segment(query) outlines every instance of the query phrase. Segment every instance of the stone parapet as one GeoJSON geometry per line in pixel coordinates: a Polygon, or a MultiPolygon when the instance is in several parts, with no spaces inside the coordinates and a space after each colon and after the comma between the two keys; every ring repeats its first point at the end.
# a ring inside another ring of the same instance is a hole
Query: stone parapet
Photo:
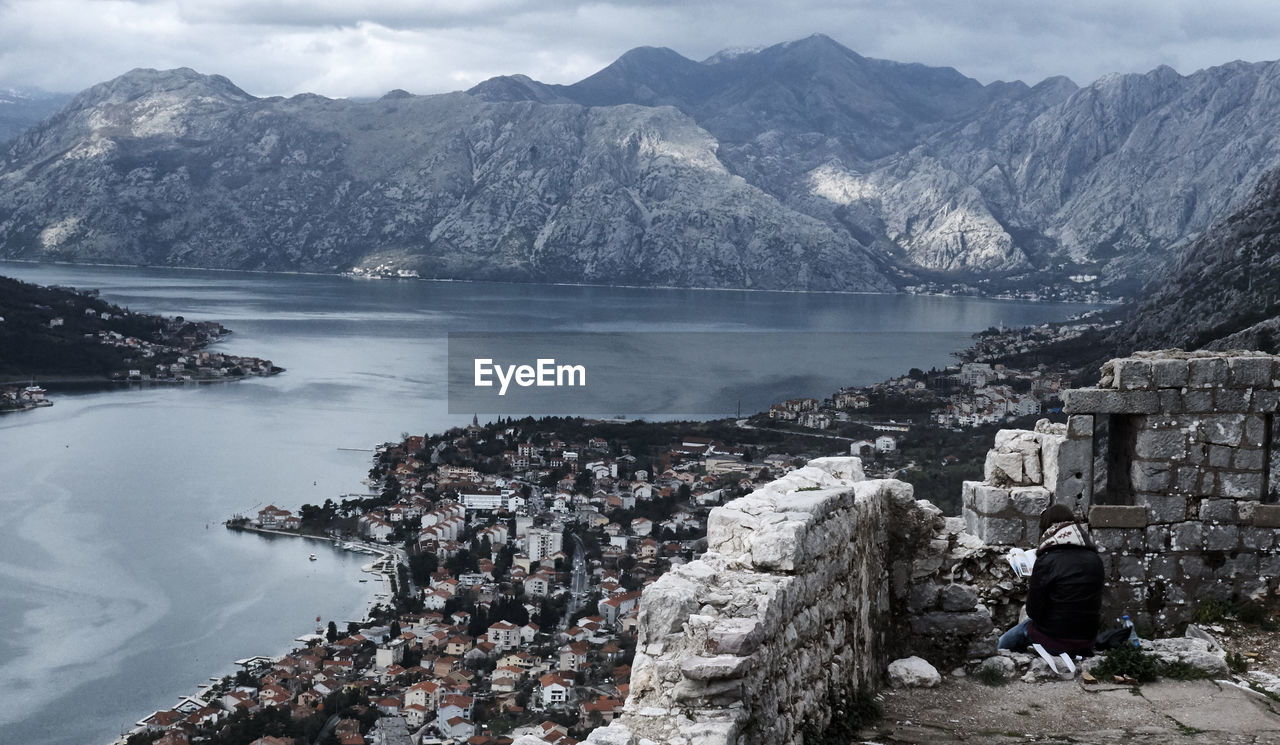
{"type": "Polygon", "coordinates": [[[640,605],[638,641],[624,714],[610,726],[592,732],[588,742],[615,745],[694,745],[758,745],[798,742],[827,726],[833,709],[856,690],[879,688],[890,654],[908,639],[934,637],[968,651],[974,637],[985,654],[994,644],[992,620],[973,588],[942,578],[949,542],[940,510],[928,502],[914,500],[911,485],[891,480],[865,480],[857,458],[822,458],[710,513],[707,552],[700,559],[674,568],[644,590],[640,605]],[[911,614],[910,596],[924,585],[932,595],[911,614]]]}

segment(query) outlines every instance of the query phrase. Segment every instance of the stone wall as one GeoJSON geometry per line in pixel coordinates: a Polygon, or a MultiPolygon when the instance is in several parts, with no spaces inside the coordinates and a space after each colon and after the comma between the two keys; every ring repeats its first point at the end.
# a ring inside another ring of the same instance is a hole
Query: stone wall
{"type": "MultiPolygon", "coordinates": [[[[632,666],[631,691],[621,718],[591,734],[588,742],[615,745],[780,745],[813,741],[829,724],[833,705],[859,689],[879,689],[888,662],[908,649],[930,647],[933,662],[993,653],[995,638],[991,616],[979,601],[980,589],[956,580],[984,549],[979,541],[962,533],[959,519],[945,520],[935,505],[914,499],[911,485],[891,480],[865,480],[857,458],[822,458],[710,513],[707,552],[699,560],[674,568],[646,589],[641,599],[637,653],[632,666]]],[[[528,737],[517,745],[538,742],[528,737]]]]}
{"type": "Polygon", "coordinates": [[[1201,599],[1239,600],[1278,590],[1280,583],[1280,505],[1274,504],[1279,476],[1272,440],[1273,418],[1280,400],[1280,358],[1254,353],[1186,353],[1171,351],[1144,353],[1108,362],[1098,387],[1065,391],[1066,427],[1038,426],[1036,432],[1001,431],[988,458],[984,483],[966,482],[963,501],[966,526],[990,545],[1034,545],[1038,506],[1061,502],[1088,519],[1108,573],[1107,611],[1128,614],[1157,630],[1167,630],[1188,619],[1201,599]]]}

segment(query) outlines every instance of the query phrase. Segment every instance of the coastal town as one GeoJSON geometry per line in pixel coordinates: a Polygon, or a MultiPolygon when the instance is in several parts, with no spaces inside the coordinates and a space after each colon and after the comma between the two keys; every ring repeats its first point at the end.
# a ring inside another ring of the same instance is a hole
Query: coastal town
{"type": "MultiPolygon", "coordinates": [[[[868,473],[917,481],[939,469],[970,478],[978,457],[957,444],[972,431],[985,441],[994,427],[1052,411],[1060,391],[1073,384],[1070,372],[1041,364],[1025,371],[979,356],[999,347],[1015,351],[1022,338],[983,333],[957,364],[941,370],[916,371],[869,386],[842,388],[826,398],[790,399],[746,420],[659,423],[561,418],[479,421],[435,435],[408,435],[375,449],[367,494],[297,506],[275,504],[228,520],[228,528],[290,534],[331,542],[332,548],[376,555],[365,568],[382,583],[365,620],[320,620],[301,646],[282,656],[241,660],[238,672],[139,722],[121,745],[211,743],[218,745],[282,745],[286,743],[422,745],[503,745],[526,733],[570,745],[613,718],[626,699],[642,589],[672,567],[689,562],[704,550],[708,511],[823,454],[860,455],[868,473]],[[939,445],[923,441],[940,433],[961,433],[939,445]]],[[[1034,343],[1084,331],[1080,329],[1036,332],[1034,343]]]]}
{"type": "Polygon", "coordinates": [[[209,351],[209,347],[232,333],[220,323],[140,313],[102,301],[98,291],[58,286],[42,287],[0,277],[0,289],[5,293],[0,303],[0,348],[12,351],[0,359],[0,413],[27,410],[53,404],[45,385],[55,383],[91,384],[96,383],[172,384],[229,381],[255,376],[269,376],[283,371],[269,360],[209,351]]]}
{"type": "Polygon", "coordinates": [[[760,452],[761,440],[779,439],[778,433],[741,430],[743,442],[699,435],[669,437],[681,427],[641,422],[623,424],[580,419],[528,420],[473,424],[435,436],[411,435],[376,449],[369,495],[290,510],[274,505],[227,521],[230,528],[323,537],[336,549],[378,553],[365,569],[380,575],[383,589],[363,622],[321,622],[301,647],[281,657],[242,660],[239,671],[169,709],[148,716],[121,743],[291,744],[296,737],[319,743],[499,744],[530,733],[559,744],[570,745],[592,728],[610,721],[626,698],[641,589],[672,566],[691,561],[703,550],[709,509],[797,466],[814,453],[760,452]]]}

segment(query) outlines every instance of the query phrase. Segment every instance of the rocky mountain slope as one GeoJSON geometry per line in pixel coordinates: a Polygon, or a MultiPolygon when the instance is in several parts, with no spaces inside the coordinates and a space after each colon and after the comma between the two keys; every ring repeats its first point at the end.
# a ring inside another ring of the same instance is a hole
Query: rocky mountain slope
{"type": "Polygon", "coordinates": [[[52,93],[30,88],[0,88],[0,143],[6,142],[55,112],[70,100],[70,95],[52,93]]]}
{"type": "Polygon", "coordinates": [[[982,85],[953,71],[863,58],[821,35],[751,53],[693,63],[668,50],[635,50],[596,75],[571,86],[542,86],[526,79],[494,79],[472,89],[471,94],[490,98],[677,106],[720,140],[719,157],[729,168],[790,206],[844,229],[912,268],[949,272],[1041,273],[1043,282],[1090,274],[1132,290],[1148,278],[1145,267],[1241,204],[1262,174],[1280,163],[1280,67],[1275,63],[1233,63],[1182,76],[1165,66],[1144,74],[1110,76],[1081,89],[1065,78],[1051,78],[1031,88],[1019,82],[982,85]]]}
{"type": "Polygon", "coordinates": [[[371,104],[304,96],[258,100],[221,78],[179,71],[137,71],[87,90],[57,114],[12,142],[0,162],[0,257],[327,272],[378,266],[430,276],[661,285],[877,290],[959,280],[990,288],[1077,287],[1131,293],[1189,240],[1242,205],[1263,173],[1280,165],[1280,70],[1275,63],[1232,63],[1182,76],[1170,69],[1108,77],[1081,89],[1066,78],[983,85],[953,70],[864,58],[821,35],[752,52],[720,54],[698,63],[667,49],[637,48],[596,74],[573,85],[547,85],[520,75],[491,79],[464,93],[416,97],[398,90],[371,104]]]}
{"type": "Polygon", "coordinates": [[[1196,240],[1151,287],[1129,323],[1116,336],[1116,345],[1128,349],[1170,347],[1191,348],[1254,348],[1272,352],[1280,350],[1280,169],[1267,174],[1244,207],[1196,240]]]}
{"type": "Polygon", "coordinates": [[[731,174],[715,156],[716,141],[683,114],[670,108],[491,103],[463,93],[420,97],[396,92],[369,104],[304,95],[286,99],[254,99],[224,78],[182,70],[163,72],[138,70],[83,92],[58,114],[16,140],[0,169],[0,239],[6,257],[246,269],[339,272],[361,265],[389,265],[428,276],[633,284],[884,290],[891,287],[856,240],[795,211],[731,174]]]}

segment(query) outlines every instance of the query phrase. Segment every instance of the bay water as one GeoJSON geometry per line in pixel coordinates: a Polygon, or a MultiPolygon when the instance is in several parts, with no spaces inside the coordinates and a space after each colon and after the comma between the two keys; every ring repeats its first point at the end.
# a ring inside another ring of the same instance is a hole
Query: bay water
{"type": "MultiPolygon", "coordinates": [[[[734,385],[744,415],[783,397],[826,396],[843,385],[868,384],[909,370],[947,365],[975,331],[1003,323],[1012,326],[1064,319],[1088,306],[925,296],[748,292],[352,279],[340,277],[0,263],[0,274],[32,282],[101,289],[103,298],[134,310],[220,322],[235,331],[216,350],[271,359],[288,371],[275,377],[222,384],[51,391],[54,407],[0,417],[0,744],[103,745],[154,710],[170,707],[210,677],[234,672],[234,659],[282,652],[321,622],[362,618],[377,582],[358,583],[365,558],[318,543],[228,532],[221,520],[272,504],[288,509],[367,490],[364,481],[375,444],[466,423],[471,416],[448,412],[447,335],[450,331],[617,332],[704,332],[686,367],[748,342],[758,332],[810,333],[816,341],[840,331],[852,346],[836,365],[822,343],[793,345],[784,355],[760,348],[750,368],[716,369],[717,390],[734,385]]],[[[656,370],[655,383],[673,370],[656,370]]]]}

